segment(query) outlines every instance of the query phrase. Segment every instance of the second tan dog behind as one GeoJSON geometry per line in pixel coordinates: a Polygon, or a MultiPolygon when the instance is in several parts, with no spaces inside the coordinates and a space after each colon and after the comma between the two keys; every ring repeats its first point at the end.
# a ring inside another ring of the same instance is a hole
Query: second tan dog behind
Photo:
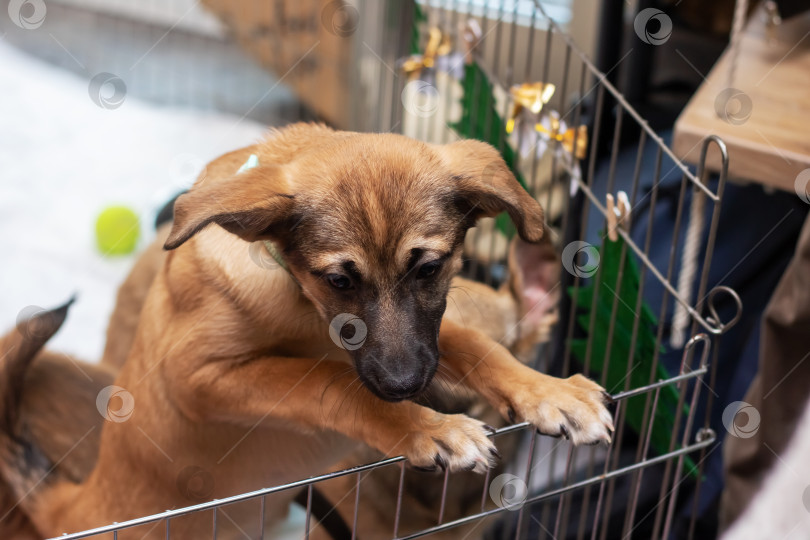
{"type": "MultiPolygon", "coordinates": [[[[463,236],[478,218],[508,211],[525,241],[540,241],[544,228],[541,208],[517,183],[495,150],[473,140],[435,147],[395,135],[371,135],[337,132],[318,126],[298,125],[273,133],[266,142],[219,158],[175,206],[175,221],[166,246],[171,249],[146,298],[132,349],[115,383],[133,396],[135,405],[131,418],[104,424],[96,467],[82,484],[61,481],[36,487],[37,462],[21,471],[18,463],[4,457],[3,466],[17,496],[32,492],[21,504],[42,535],[54,536],[189,504],[175,480],[186,467],[197,467],[212,474],[214,498],[304,477],[324,470],[349,453],[358,439],[387,455],[404,454],[414,467],[485,471],[493,462],[494,448],[481,421],[462,415],[443,415],[409,401],[423,393],[435,375],[455,385],[460,382],[483,396],[505,417],[527,420],[549,435],[567,434],[576,443],[609,441],[612,427],[601,387],[579,375],[560,381],[523,366],[502,346],[480,332],[443,319],[451,279],[458,270],[463,236]],[[269,241],[284,265],[272,270],[261,269],[249,259],[249,242],[269,241]],[[257,155],[260,167],[235,174],[251,153],[257,155]],[[335,327],[348,313],[357,324],[335,327]]],[[[210,516],[194,515],[172,521],[172,533],[183,539],[210,534],[210,516]]],[[[162,529],[147,533],[162,538],[162,529]]]]}

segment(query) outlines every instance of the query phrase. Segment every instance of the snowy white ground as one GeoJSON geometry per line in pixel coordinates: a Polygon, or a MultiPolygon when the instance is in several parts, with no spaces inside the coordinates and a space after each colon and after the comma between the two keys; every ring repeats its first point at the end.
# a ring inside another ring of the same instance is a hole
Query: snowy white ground
{"type": "Polygon", "coordinates": [[[119,108],[107,110],[96,105],[88,95],[88,81],[39,61],[0,41],[0,268],[0,328],[3,332],[13,327],[20,311],[31,305],[46,307],[58,305],[77,292],[78,298],[67,321],[49,346],[90,361],[98,361],[103,350],[105,329],[119,283],[123,280],[136,255],[104,258],[96,248],[94,226],[98,213],[109,204],[125,204],[141,215],[141,249],[151,237],[154,212],[176,191],[189,185],[204,164],[221,153],[250,143],[260,137],[266,127],[235,117],[197,111],[158,107],[127,97],[119,108]]]}

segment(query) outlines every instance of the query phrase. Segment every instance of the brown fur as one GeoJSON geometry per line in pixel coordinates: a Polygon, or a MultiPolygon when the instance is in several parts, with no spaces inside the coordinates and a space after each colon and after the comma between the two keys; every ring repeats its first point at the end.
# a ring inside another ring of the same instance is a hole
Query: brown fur
{"type": "MultiPolygon", "coordinates": [[[[431,381],[430,366],[419,362],[441,352],[442,369],[437,373],[451,384],[462,383],[485,397],[502,415],[529,420],[548,434],[569,433],[576,443],[609,440],[610,416],[604,408],[601,388],[580,376],[558,381],[523,366],[505,348],[474,329],[441,318],[452,275],[458,270],[463,235],[477,218],[509,211],[522,237],[535,242],[543,235],[542,213],[536,202],[521,189],[492,147],[469,141],[437,148],[397,136],[339,133],[317,126],[297,125],[275,133],[263,144],[226,155],[213,162],[191,192],[176,202],[174,226],[166,245],[177,250],[167,256],[146,299],[131,352],[115,382],[134,396],[135,409],[128,421],[104,423],[96,467],[82,484],[59,481],[36,491],[22,503],[41,535],[57,535],[189,504],[188,494],[178,485],[188,467],[198,467],[211,477],[209,497],[221,497],[261,486],[277,484],[325,470],[350,452],[358,439],[388,455],[404,454],[415,466],[483,470],[492,464],[492,447],[481,422],[462,415],[444,415],[397,397],[431,381]],[[330,339],[327,325],[337,313],[361,313],[370,319],[368,343],[350,355],[330,339]],[[295,279],[282,270],[268,271],[250,262],[248,242],[267,238],[277,242],[295,279]],[[444,261],[431,283],[417,284],[401,276],[405,267],[440,255],[444,261]],[[358,285],[351,296],[332,290],[324,274],[348,271],[358,285]],[[252,152],[263,165],[240,175],[233,174],[252,152]],[[415,340],[424,346],[417,357],[406,345],[415,340]],[[379,399],[392,378],[396,394],[379,399]],[[369,361],[368,349],[383,355],[369,361]],[[112,496],[124,486],[126,497],[112,496]]],[[[195,537],[210,533],[210,516],[194,515],[172,522],[172,532],[180,537],[195,537]]],[[[132,530],[133,535],[162,536],[162,531],[132,530]]],[[[12,479],[12,486],[18,494],[22,483],[12,479]]]]}
{"type": "Polygon", "coordinates": [[[131,349],[135,338],[137,326],[147,294],[164,260],[166,253],[162,248],[170,231],[170,226],[164,225],[158,229],[155,240],[145,248],[138,258],[124,281],[118,289],[115,306],[108,325],[105,346],[101,363],[117,371],[122,367],[131,349]]]}

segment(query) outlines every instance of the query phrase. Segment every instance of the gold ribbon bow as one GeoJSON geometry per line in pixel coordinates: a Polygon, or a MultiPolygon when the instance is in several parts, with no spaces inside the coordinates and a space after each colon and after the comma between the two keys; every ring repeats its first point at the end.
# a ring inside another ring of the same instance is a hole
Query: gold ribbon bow
{"type": "Polygon", "coordinates": [[[419,76],[422,69],[435,67],[435,57],[449,54],[451,50],[450,38],[449,34],[443,34],[438,27],[432,27],[429,31],[429,38],[423,55],[412,55],[402,63],[403,72],[413,76],[419,76]]]}
{"type": "Polygon", "coordinates": [[[584,159],[587,153],[588,135],[587,128],[584,124],[574,128],[568,128],[565,132],[560,132],[561,123],[558,117],[550,115],[550,128],[546,128],[543,124],[539,123],[535,124],[535,130],[548,136],[547,138],[560,142],[565,150],[573,155],[577,159],[584,159]],[[573,147],[576,142],[576,148],[573,147]]]}
{"type": "Polygon", "coordinates": [[[511,86],[510,93],[513,101],[513,105],[506,126],[506,131],[511,134],[514,130],[516,119],[523,109],[527,109],[536,115],[542,111],[543,107],[552,97],[556,89],[555,85],[548,83],[537,82],[511,86]]]}

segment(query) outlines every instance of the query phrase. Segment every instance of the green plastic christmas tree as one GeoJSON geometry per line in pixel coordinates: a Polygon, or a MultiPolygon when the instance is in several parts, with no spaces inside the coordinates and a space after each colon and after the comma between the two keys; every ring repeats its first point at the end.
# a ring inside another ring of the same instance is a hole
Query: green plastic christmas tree
{"type": "MultiPolygon", "coordinates": [[[[648,384],[656,347],[656,334],[657,321],[647,303],[637,301],[640,282],[638,266],[621,236],[615,241],[605,240],[600,250],[600,269],[590,284],[579,287],[575,294],[573,286],[567,291],[581,313],[577,317],[577,323],[586,333],[591,332],[590,366],[592,375],[598,375],[595,379],[605,381],[605,386],[611,393],[644,386],[648,384]],[[631,356],[631,345],[634,327],[638,324],[635,347],[631,356]],[[616,311],[612,336],[608,333],[614,307],[616,311]],[[635,313],[636,305],[640,305],[639,313],[635,313]],[[608,365],[605,375],[606,357],[608,365]],[[597,294],[594,312],[594,298],[597,294]]],[[[661,454],[669,450],[679,396],[675,386],[668,385],[661,388],[650,440],[650,444],[656,453],[661,454]]],[[[640,395],[628,399],[624,407],[626,425],[641,435],[644,420],[646,395],[640,395]]],[[[586,364],[587,338],[571,340],[571,351],[580,362],[586,364]]],[[[655,379],[669,379],[670,375],[661,363],[657,363],[655,379]]],[[[696,474],[694,462],[686,455],[685,467],[692,475],[696,474]]]]}

